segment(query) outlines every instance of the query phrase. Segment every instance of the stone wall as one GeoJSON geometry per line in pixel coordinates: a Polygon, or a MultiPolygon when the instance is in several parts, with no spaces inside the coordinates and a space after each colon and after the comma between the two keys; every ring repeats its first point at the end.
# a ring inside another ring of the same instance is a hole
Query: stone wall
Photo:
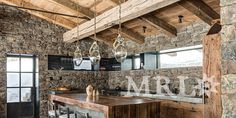
{"type": "MultiPolygon", "coordinates": [[[[100,88],[106,88],[108,84],[108,72],[70,71],[63,71],[60,74],[52,70],[48,71],[47,62],[47,55],[68,55],[72,56],[77,44],[81,46],[84,56],[88,56],[88,52],[89,48],[93,41],[88,39],[79,42],[73,43],[65,43],[64,44],[62,34],[68,30],[53,24],[34,16],[16,9],[0,7],[0,118],[4,118],[6,114],[6,53],[29,54],[34,54],[38,56],[39,60],[39,71],[40,93],[40,117],[45,118],[47,108],[46,104],[47,100],[47,90],[53,87],[49,84],[57,81],[59,77],[58,76],[62,76],[62,80],[60,80],[58,86],[69,86],[73,88],[79,88],[84,89],[86,85],[91,83],[100,88]],[[54,77],[54,79],[49,83],[50,77],[54,77]]],[[[103,44],[99,44],[101,48],[102,58],[107,56],[106,50],[107,46],[103,44]]]]}
{"type": "MultiPolygon", "coordinates": [[[[177,48],[190,46],[203,44],[202,43],[202,38],[204,37],[210,26],[202,22],[193,23],[193,24],[186,27],[178,29],[178,33],[177,37],[171,38],[167,37],[164,35],[160,35],[148,37],[145,39],[145,43],[141,45],[139,45],[133,42],[128,42],[127,44],[128,50],[130,55],[131,54],[146,52],[160,51],[161,50],[177,48]]],[[[138,87],[139,87],[142,81],[142,76],[158,76],[156,75],[166,76],[170,78],[171,79],[170,86],[170,90],[175,91],[179,91],[179,79],[176,78],[179,76],[187,76],[190,78],[189,81],[186,81],[186,86],[188,91],[185,93],[189,93],[192,92],[193,86],[196,85],[196,78],[202,79],[202,68],[200,67],[190,67],[188,68],[172,68],[168,69],[146,70],[140,70],[124,71],[116,72],[118,71],[110,72],[109,73],[109,84],[110,88],[114,88],[118,85],[124,89],[127,89],[128,85],[128,83],[127,85],[128,79],[124,76],[129,76],[133,77],[134,81],[138,87]]],[[[150,88],[151,90],[155,90],[156,84],[156,82],[150,82],[150,88]]]]}
{"type": "Polygon", "coordinates": [[[236,116],[236,8],[236,1],[234,0],[221,0],[221,22],[223,26],[222,31],[221,29],[222,45],[222,72],[222,83],[221,87],[222,93],[222,101],[223,111],[222,118],[235,118],[236,116]]]}
{"type": "Polygon", "coordinates": [[[203,22],[194,22],[187,27],[180,28],[178,29],[178,33],[176,37],[171,38],[163,34],[146,37],[145,42],[144,44],[140,45],[131,41],[127,42],[127,46],[128,48],[129,54],[133,54],[143,52],[147,52],[158,51],[162,50],[169,49],[184,47],[203,44],[202,43],[202,39],[205,35],[208,30],[209,30],[210,26],[203,22]]]}

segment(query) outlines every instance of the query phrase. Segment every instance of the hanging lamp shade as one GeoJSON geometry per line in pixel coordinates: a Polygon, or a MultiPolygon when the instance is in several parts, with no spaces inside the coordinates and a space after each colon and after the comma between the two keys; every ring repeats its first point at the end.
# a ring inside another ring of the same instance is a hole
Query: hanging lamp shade
{"type": "Polygon", "coordinates": [[[94,41],[94,42],[91,46],[89,52],[89,57],[92,64],[92,65],[96,65],[99,64],[101,58],[99,50],[99,47],[96,41],[94,41]]]}
{"type": "Polygon", "coordinates": [[[114,57],[115,57],[117,61],[121,63],[122,62],[126,59],[127,55],[127,50],[125,44],[124,38],[119,34],[118,35],[114,43],[113,44],[113,49],[114,57]]]}
{"type": "Polygon", "coordinates": [[[75,51],[74,54],[74,60],[73,58],[74,63],[76,66],[80,66],[81,62],[82,64],[83,59],[81,49],[80,50],[79,46],[77,46],[75,51]]]}

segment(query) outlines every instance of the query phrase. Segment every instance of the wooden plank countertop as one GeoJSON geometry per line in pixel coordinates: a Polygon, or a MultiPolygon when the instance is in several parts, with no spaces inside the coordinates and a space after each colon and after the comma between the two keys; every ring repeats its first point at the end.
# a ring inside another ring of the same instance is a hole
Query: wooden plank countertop
{"type": "MultiPolygon", "coordinates": [[[[148,104],[155,104],[158,108],[159,103],[160,105],[160,100],[150,99],[151,98],[136,97],[132,97],[114,96],[101,96],[103,95],[97,96],[87,96],[86,94],[82,93],[78,94],[66,94],[50,95],[50,100],[53,101],[61,102],[66,104],[76,106],[87,109],[94,110],[99,112],[103,112],[105,114],[105,118],[114,118],[112,117],[111,116],[113,110],[114,112],[114,108],[120,106],[127,106],[127,107],[131,105],[136,106],[144,105],[148,106],[148,104]],[[156,105],[157,103],[158,105],[156,105]]],[[[156,112],[157,109],[153,110],[156,112]]]]}

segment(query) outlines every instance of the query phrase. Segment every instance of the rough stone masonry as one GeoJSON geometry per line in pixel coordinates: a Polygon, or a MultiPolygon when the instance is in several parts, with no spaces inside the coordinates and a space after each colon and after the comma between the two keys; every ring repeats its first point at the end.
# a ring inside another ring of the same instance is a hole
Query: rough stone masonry
{"type": "Polygon", "coordinates": [[[221,32],[222,42],[222,50],[221,48],[222,54],[222,83],[221,87],[222,93],[222,99],[223,111],[222,118],[236,118],[236,8],[236,0],[221,0],[221,22],[223,26],[223,28],[221,32]]]}
{"type": "MultiPolygon", "coordinates": [[[[63,71],[59,73],[53,70],[48,70],[47,65],[47,55],[67,55],[72,56],[77,44],[80,45],[81,49],[83,52],[84,56],[88,56],[88,52],[89,48],[92,43],[92,40],[84,40],[79,42],[73,43],[64,43],[62,36],[66,29],[48,22],[44,20],[37,17],[31,15],[27,13],[16,9],[4,7],[0,7],[0,118],[5,118],[6,112],[6,101],[7,97],[6,88],[6,53],[27,54],[34,54],[38,56],[39,60],[39,66],[40,100],[40,118],[46,118],[47,112],[47,102],[48,98],[47,93],[49,89],[54,87],[50,84],[59,81],[59,84],[55,86],[55,87],[59,87],[68,86],[72,88],[85,89],[88,84],[91,84],[99,88],[107,88],[108,84],[108,72],[104,72],[100,71],[99,72],[85,71],[63,71]],[[60,76],[62,76],[62,80],[58,80],[60,76]],[[50,82],[50,77],[54,78],[50,82]]],[[[99,43],[101,52],[103,57],[107,56],[106,50],[107,46],[99,43]]]]}

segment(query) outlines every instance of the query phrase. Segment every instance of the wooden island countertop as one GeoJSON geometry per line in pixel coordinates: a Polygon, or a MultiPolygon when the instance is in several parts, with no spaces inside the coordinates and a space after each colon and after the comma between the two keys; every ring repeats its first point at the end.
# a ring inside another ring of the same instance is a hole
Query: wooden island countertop
{"type": "Polygon", "coordinates": [[[104,118],[155,118],[159,118],[160,104],[160,100],[155,100],[147,98],[139,97],[133,97],[113,96],[91,96],[91,97],[81,93],[79,94],[66,94],[50,95],[50,100],[59,102],[74,106],[77,106],[81,108],[93,110],[99,112],[103,112],[104,114],[104,118]]]}

